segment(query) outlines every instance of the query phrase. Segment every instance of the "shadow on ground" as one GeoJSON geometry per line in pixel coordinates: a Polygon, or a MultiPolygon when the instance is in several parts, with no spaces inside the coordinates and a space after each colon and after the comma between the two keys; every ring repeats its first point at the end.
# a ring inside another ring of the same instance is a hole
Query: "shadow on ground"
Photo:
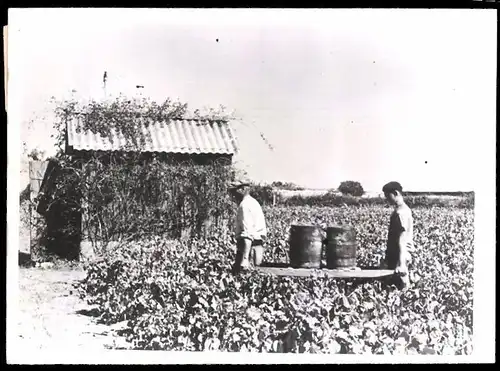
{"type": "Polygon", "coordinates": [[[288,268],[290,265],[286,263],[280,263],[268,262],[264,262],[259,266],[269,268],[288,268]]]}
{"type": "Polygon", "coordinates": [[[357,266],[362,270],[379,270],[382,269],[378,266],[367,266],[359,265],[361,266],[357,266]]]}
{"type": "Polygon", "coordinates": [[[19,251],[18,256],[18,258],[19,266],[26,267],[34,267],[35,265],[35,263],[31,258],[30,254],[19,251]]]}
{"type": "Polygon", "coordinates": [[[82,309],[75,312],[77,314],[86,316],[91,317],[99,317],[99,311],[95,308],[91,308],[93,309],[82,309]]]}
{"type": "MultiPolygon", "coordinates": [[[[262,262],[261,267],[270,268],[286,268],[291,267],[291,265],[286,263],[262,262]]],[[[360,266],[356,266],[362,270],[380,270],[380,267],[376,266],[368,266],[358,265],[360,266]]],[[[327,269],[327,267],[323,264],[322,263],[321,268],[322,269],[327,269]]]]}

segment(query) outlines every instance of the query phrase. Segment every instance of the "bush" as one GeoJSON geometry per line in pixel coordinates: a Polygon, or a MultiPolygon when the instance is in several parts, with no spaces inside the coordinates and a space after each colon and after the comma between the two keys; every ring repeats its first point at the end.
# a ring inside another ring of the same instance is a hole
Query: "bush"
{"type": "Polygon", "coordinates": [[[250,191],[251,195],[263,206],[268,205],[273,205],[273,200],[279,201],[280,199],[279,194],[274,194],[274,188],[269,185],[253,185],[250,191]]]}
{"type": "MultiPolygon", "coordinates": [[[[320,206],[331,207],[354,206],[388,206],[387,202],[384,198],[376,197],[365,198],[346,195],[339,195],[329,191],[327,194],[316,196],[294,196],[287,198],[279,198],[279,205],[290,206],[320,206]]],[[[406,196],[405,201],[409,207],[414,208],[418,207],[425,208],[440,207],[474,209],[474,195],[466,195],[468,196],[450,198],[422,196],[406,196]]]]}
{"type": "Polygon", "coordinates": [[[293,183],[289,182],[288,182],[274,181],[276,182],[272,182],[271,185],[274,189],[287,190],[304,190],[304,188],[293,183]]]}
{"type": "Polygon", "coordinates": [[[474,208],[474,195],[472,194],[462,196],[448,197],[416,196],[406,196],[405,201],[409,207],[423,207],[427,208],[438,207],[459,208],[472,209],[474,208]]]}
{"type": "Polygon", "coordinates": [[[344,195],[359,196],[363,196],[364,192],[363,188],[359,182],[353,181],[343,181],[338,188],[339,191],[344,195]]]}

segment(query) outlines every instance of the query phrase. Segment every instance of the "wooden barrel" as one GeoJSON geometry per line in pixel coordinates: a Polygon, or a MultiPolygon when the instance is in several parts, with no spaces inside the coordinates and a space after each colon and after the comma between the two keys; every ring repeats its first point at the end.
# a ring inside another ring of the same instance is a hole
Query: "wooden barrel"
{"type": "Polygon", "coordinates": [[[348,226],[333,226],[327,228],[326,231],[327,236],[326,252],[327,269],[356,268],[356,255],[357,249],[355,232],[353,228],[348,226]]]}
{"type": "Polygon", "coordinates": [[[314,226],[292,225],[290,231],[289,247],[290,257],[290,264],[292,268],[320,268],[321,264],[321,256],[323,244],[323,237],[321,228],[314,226]]]}

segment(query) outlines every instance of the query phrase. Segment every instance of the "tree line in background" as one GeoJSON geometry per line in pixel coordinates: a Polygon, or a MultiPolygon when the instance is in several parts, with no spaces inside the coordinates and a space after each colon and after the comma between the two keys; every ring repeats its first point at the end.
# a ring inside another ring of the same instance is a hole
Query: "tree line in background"
{"type": "MultiPolygon", "coordinates": [[[[331,189],[330,192],[339,192],[345,195],[357,196],[361,196],[364,194],[364,190],[362,186],[359,182],[355,181],[343,181],[337,189],[331,189]]],[[[267,187],[271,189],[279,190],[294,191],[301,191],[306,190],[306,188],[291,182],[274,181],[268,185],[262,185],[262,187],[267,187]]]]}

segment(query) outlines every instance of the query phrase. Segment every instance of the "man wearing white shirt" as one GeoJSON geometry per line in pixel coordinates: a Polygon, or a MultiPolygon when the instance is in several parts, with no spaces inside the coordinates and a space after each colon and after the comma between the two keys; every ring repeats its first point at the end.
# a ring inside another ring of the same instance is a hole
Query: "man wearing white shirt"
{"type": "Polygon", "coordinates": [[[231,184],[230,188],[230,192],[238,204],[235,223],[235,236],[237,243],[237,247],[236,260],[233,268],[236,272],[250,267],[250,255],[253,251],[253,264],[257,266],[261,265],[264,251],[263,242],[267,234],[266,224],[264,215],[261,206],[257,200],[250,195],[250,182],[240,180],[231,184]]]}

